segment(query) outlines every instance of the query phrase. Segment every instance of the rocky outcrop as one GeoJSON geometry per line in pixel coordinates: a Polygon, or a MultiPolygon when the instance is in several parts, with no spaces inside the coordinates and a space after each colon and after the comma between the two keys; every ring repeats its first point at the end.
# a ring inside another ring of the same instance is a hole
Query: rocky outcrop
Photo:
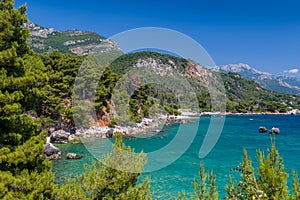
{"type": "Polygon", "coordinates": [[[279,134],[280,133],[280,129],[278,128],[273,127],[269,132],[271,134],[279,134]]]}
{"type": "Polygon", "coordinates": [[[54,143],[67,143],[70,135],[70,133],[63,130],[57,130],[59,131],[55,131],[51,133],[50,137],[50,141],[54,143]]]}
{"type": "Polygon", "coordinates": [[[80,156],[74,153],[69,153],[66,155],[66,159],[79,159],[83,157],[81,156],[80,156]]]}
{"type": "Polygon", "coordinates": [[[260,126],[258,130],[259,130],[259,133],[266,133],[268,130],[266,127],[260,126]]]}
{"type": "Polygon", "coordinates": [[[61,158],[61,153],[60,149],[56,147],[52,144],[51,143],[47,143],[44,148],[44,152],[48,157],[48,158],[52,160],[56,160],[61,158]]]}

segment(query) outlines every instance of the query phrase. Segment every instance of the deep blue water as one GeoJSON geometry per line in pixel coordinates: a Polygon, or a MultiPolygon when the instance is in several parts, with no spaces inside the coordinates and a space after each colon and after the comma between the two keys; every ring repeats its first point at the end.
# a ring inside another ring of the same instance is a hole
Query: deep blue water
{"type": "MultiPolygon", "coordinates": [[[[229,175],[237,176],[229,171],[238,165],[243,156],[243,148],[246,148],[253,161],[254,166],[258,166],[256,160],[256,149],[266,150],[270,145],[270,135],[258,133],[258,126],[265,126],[269,129],[273,127],[279,127],[281,132],[276,138],[276,145],[280,154],[284,159],[284,164],[288,172],[291,173],[293,169],[300,171],[300,116],[284,115],[228,115],[226,119],[222,133],[214,149],[203,160],[198,157],[200,147],[210,122],[210,117],[201,117],[197,133],[188,131],[198,125],[197,119],[191,122],[183,125],[175,124],[168,127],[164,127],[161,132],[147,138],[140,138],[124,140],[125,143],[133,147],[138,151],[143,150],[147,153],[162,148],[174,138],[180,125],[185,134],[194,134],[195,138],[190,146],[180,158],[170,165],[157,171],[142,174],[141,178],[145,177],[149,177],[151,181],[151,189],[154,194],[154,199],[169,199],[174,196],[175,198],[178,192],[185,190],[192,193],[192,183],[199,171],[199,166],[200,162],[204,163],[206,170],[213,170],[217,176],[217,182],[220,199],[226,194],[225,190],[225,186],[229,181],[229,175]]],[[[63,152],[63,156],[68,152],[74,152],[84,156],[81,160],[68,160],[64,159],[53,162],[53,170],[56,176],[56,181],[60,182],[67,176],[73,176],[77,173],[81,173],[84,166],[89,164],[95,159],[88,150],[99,151],[101,154],[101,145],[103,145],[103,139],[93,139],[84,140],[85,145],[81,144],[76,144],[58,145],[63,152]]]]}

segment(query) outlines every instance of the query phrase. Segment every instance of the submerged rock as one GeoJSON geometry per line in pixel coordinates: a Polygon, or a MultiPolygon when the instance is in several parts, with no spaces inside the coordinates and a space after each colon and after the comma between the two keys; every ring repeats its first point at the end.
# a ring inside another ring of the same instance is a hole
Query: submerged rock
{"type": "Polygon", "coordinates": [[[81,156],[80,156],[74,153],[68,153],[66,156],[67,159],[79,159],[83,157],[81,156]]]}
{"type": "Polygon", "coordinates": [[[268,130],[266,127],[260,126],[258,130],[259,130],[260,133],[266,133],[268,130]]]}

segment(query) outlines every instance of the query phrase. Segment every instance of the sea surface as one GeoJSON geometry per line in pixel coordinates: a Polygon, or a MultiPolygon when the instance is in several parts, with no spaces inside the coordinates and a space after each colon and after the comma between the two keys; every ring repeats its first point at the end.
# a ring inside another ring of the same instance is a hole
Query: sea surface
{"type": "MultiPolygon", "coordinates": [[[[142,174],[140,178],[149,177],[151,181],[151,189],[154,199],[172,199],[172,197],[177,197],[177,193],[184,190],[188,193],[193,191],[192,182],[197,177],[199,170],[199,164],[203,162],[206,170],[213,170],[217,177],[217,183],[220,200],[226,195],[225,186],[228,184],[230,175],[237,177],[239,176],[230,170],[236,167],[243,158],[243,148],[247,149],[248,153],[253,161],[253,165],[257,167],[256,156],[256,150],[258,149],[266,151],[271,145],[270,140],[271,136],[268,133],[262,134],[258,132],[259,126],[265,126],[269,129],[276,127],[280,128],[280,134],[276,136],[275,142],[280,154],[284,159],[284,164],[287,172],[291,174],[292,170],[298,170],[300,173],[300,115],[227,115],[225,118],[225,123],[220,137],[217,143],[210,153],[205,158],[199,159],[199,151],[211,120],[210,116],[202,117],[198,120],[192,119],[186,124],[174,124],[171,126],[166,126],[158,133],[154,134],[150,134],[146,137],[125,139],[124,142],[128,145],[134,147],[137,151],[152,152],[161,148],[168,144],[176,135],[180,127],[187,134],[195,134],[193,142],[180,158],[168,166],[156,171],[142,174]],[[194,132],[188,130],[194,130],[198,125],[198,131],[194,132]]],[[[53,170],[55,174],[56,182],[60,183],[67,177],[82,173],[84,166],[88,165],[95,160],[93,154],[97,151],[101,152],[101,146],[104,142],[104,139],[93,138],[83,141],[85,144],[75,144],[57,145],[63,152],[63,158],[69,152],[73,152],[83,156],[83,158],[78,160],[68,160],[64,158],[57,161],[53,161],[53,170]]],[[[291,184],[291,176],[288,183],[291,184]]]]}

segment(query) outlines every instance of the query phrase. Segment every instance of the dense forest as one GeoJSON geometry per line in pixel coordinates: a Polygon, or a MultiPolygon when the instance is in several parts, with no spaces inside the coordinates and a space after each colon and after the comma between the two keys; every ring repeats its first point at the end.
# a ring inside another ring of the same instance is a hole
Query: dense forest
{"type": "MultiPolygon", "coordinates": [[[[64,54],[56,51],[48,54],[39,54],[31,50],[27,42],[29,31],[23,25],[27,20],[25,5],[15,9],[13,0],[0,0],[0,7],[0,170],[0,199],[151,199],[150,182],[146,179],[137,183],[140,172],[132,173],[122,170],[122,167],[133,168],[141,172],[146,161],[145,155],[141,153],[129,158],[120,153],[120,149],[131,153],[135,150],[122,144],[122,139],[118,136],[111,153],[105,159],[115,169],[98,162],[86,168],[84,174],[79,176],[75,179],[69,179],[60,185],[55,184],[51,163],[44,154],[44,145],[48,127],[58,123],[70,127],[74,127],[73,115],[72,100],[73,85],[79,68],[86,57],[64,54]]],[[[299,199],[300,192],[298,179],[295,174],[293,193],[289,193],[286,184],[287,175],[284,171],[284,167],[276,149],[272,145],[267,158],[259,151],[260,166],[256,179],[256,174],[246,153],[239,169],[243,181],[236,184],[231,181],[227,188],[227,199],[299,199]],[[266,169],[266,165],[274,167],[266,169]]],[[[237,74],[222,74],[225,81],[225,86],[228,97],[228,111],[237,112],[267,111],[272,112],[278,111],[282,112],[299,106],[299,97],[280,94],[264,90],[254,83],[243,79],[237,74]]],[[[94,105],[99,119],[106,125],[118,124],[110,110],[113,109],[111,98],[112,92],[119,79],[136,60],[142,57],[153,57],[163,62],[172,60],[175,66],[181,66],[182,71],[188,67],[188,61],[181,58],[150,52],[142,52],[122,56],[105,69],[97,86],[94,105]]],[[[162,106],[168,114],[180,114],[178,100],[172,93],[172,90],[165,89],[161,90],[152,84],[146,84],[136,89],[130,98],[130,117],[135,121],[139,121],[144,117],[149,117],[149,108],[156,102],[162,106]]],[[[209,185],[206,190],[206,179],[207,175],[201,166],[199,181],[195,181],[194,186],[196,194],[195,199],[218,199],[217,194],[214,175],[208,174],[209,185]]],[[[199,111],[210,111],[209,93],[202,88],[197,95],[199,103],[199,111]]],[[[190,76],[191,84],[198,88],[202,87],[190,76]]],[[[186,198],[185,193],[178,198],[186,198]]]]}

